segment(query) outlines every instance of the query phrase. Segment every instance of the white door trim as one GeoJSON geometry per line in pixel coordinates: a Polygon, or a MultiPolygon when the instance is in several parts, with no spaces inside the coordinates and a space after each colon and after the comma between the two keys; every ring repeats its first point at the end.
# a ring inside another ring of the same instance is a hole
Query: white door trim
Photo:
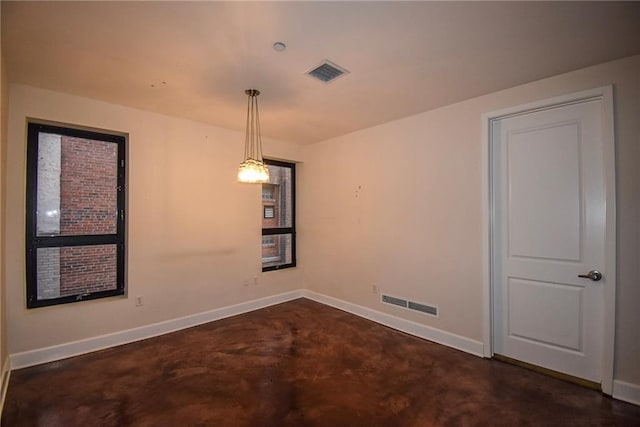
{"type": "Polygon", "coordinates": [[[492,148],[491,121],[508,117],[580,102],[591,99],[600,99],[603,106],[603,158],[605,173],[606,203],[606,233],[605,240],[606,256],[605,263],[608,286],[605,290],[604,305],[604,325],[602,371],[602,389],[605,394],[612,395],[613,380],[615,333],[616,257],[615,151],[613,92],[613,87],[610,85],[602,87],[529,103],[483,114],[482,119],[482,165],[483,257],[483,353],[484,357],[493,357],[492,329],[493,325],[492,298],[493,291],[492,266],[492,226],[493,222],[491,181],[493,168],[491,161],[492,148]]]}

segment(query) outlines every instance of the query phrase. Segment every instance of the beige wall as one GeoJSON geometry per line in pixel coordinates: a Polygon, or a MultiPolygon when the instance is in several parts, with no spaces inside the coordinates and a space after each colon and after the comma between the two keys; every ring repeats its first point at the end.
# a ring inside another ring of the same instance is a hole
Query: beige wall
{"type": "Polygon", "coordinates": [[[306,288],[406,318],[478,341],[482,340],[482,251],[481,114],[498,109],[608,84],[615,86],[618,219],[618,297],[615,378],[640,385],[640,336],[638,306],[640,299],[639,226],[640,156],[640,56],[562,75],[459,103],[306,147],[265,140],[265,156],[306,162],[298,170],[298,214],[299,268],[260,274],[260,187],[236,184],[235,170],[242,155],[243,134],[183,120],[20,85],[11,85],[7,160],[6,275],[10,354],[131,328],[294,289],[306,288]],[[128,244],[128,297],[28,310],[24,306],[24,157],[26,116],[129,132],[128,244]],[[401,312],[381,305],[371,288],[374,284],[382,291],[439,306],[440,318],[401,312]],[[259,275],[261,285],[243,287],[243,279],[259,275]],[[132,296],[144,295],[145,307],[135,308],[132,296]]]}
{"type": "Polygon", "coordinates": [[[639,222],[640,162],[640,56],[588,68],[484,96],[316,144],[307,148],[300,218],[305,244],[312,248],[306,255],[304,274],[306,288],[480,341],[483,337],[482,252],[482,114],[512,106],[614,83],[616,118],[618,287],[617,292],[615,379],[640,385],[640,317],[639,222]],[[383,306],[372,292],[374,283],[381,291],[439,306],[440,318],[427,317],[383,306]]]}
{"type": "MultiPolygon", "coordinates": [[[[205,311],[303,287],[301,268],[261,274],[261,186],[237,184],[236,178],[237,167],[242,160],[244,137],[242,133],[50,91],[11,84],[9,100],[9,125],[7,163],[6,264],[9,350],[12,354],[123,330],[205,311]],[[106,299],[27,310],[25,305],[24,238],[25,230],[25,125],[27,117],[43,119],[129,133],[128,152],[128,244],[127,249],[128,297],[106,299]],[[144,306],[136,308],[133,300],[136,295],[144,295],[144,306]],[[243,286],[243,280],[259,277],[259,285],[243,286]]],[[[265,140],[265,155],[297,161],[301,160],[299,147],[281,142],[265,140]]]]}
{"type": "MultiPolygon", "coordinates": [[[[6,320],[5,287],[5,237],[6,179],[5,180],[6,171],[7,131],[8,84],[5,62],[0,52],[0,369],[8,367],[5,363],[8,357],[7,336],[7,324],[6,320]]],[[[0,371],[0,377],[4,372],[0,371]]],[[[0,15],[2,8],[0,4],[0,15]]]]}

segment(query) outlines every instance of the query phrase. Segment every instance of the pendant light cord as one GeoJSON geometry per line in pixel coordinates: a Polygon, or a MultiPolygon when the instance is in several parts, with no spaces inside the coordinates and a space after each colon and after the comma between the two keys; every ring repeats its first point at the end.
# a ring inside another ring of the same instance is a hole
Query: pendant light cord
{"type": "Polygon", "coordinates": [[[254,89],[250,89],[246,91],[248,96],[246,129],[245,146],[245,160],[250,158],[262,162],[263,160],[262,154],[261,133],[258,109],[257,97],[260,92],[254,89]]]}

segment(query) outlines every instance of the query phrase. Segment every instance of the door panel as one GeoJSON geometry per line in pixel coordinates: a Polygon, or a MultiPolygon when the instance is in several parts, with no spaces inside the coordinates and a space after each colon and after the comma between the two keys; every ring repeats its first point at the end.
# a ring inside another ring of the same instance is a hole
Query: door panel
{"type": "Polygon", "coordinates": [[[580,233],[581,229],[580,210],[580,171],[579,152],[580,146],[579,127],[577,123],[562,123],[552,126],[537,127],[510,133],[507,146],[508,153],[507,162],[509,188],[508,203],[509,215],[509,255],[515,256],[579,261],[581,257],[580,248],[580,233]],[[519,224],[527,224],[526,228],[519,224]]]}
{"type": "Polygon", "coordinates": [[[492,121],[494,225],[493,230],[494,351],[499,354],[599,383],[602,374],[603,288],[606,284],[604,241],[605,237],[605,199],[603,155],[602,107],[600,98],[534,111],[492,121]],[[577,276],[594,269],[602,271],[605,279],[596,282],[577,276]]]}
{"type": "Polygon", "coordinates": [[[508,286],[508,320],[507,327],[510,338],[532,341],[550,346],[577,351],[582,351],[582,314],[583,288],[562,284],[510,278],[508,286]]]}

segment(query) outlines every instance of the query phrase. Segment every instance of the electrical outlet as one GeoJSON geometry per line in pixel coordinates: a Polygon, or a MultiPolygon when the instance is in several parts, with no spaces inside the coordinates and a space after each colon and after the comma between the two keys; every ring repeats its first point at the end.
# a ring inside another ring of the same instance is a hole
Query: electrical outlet
{"type": "Polygon", "coordinates": [[[379,291],[377,286],[378,285],[374,284],[372,286],[372,293],[374,294],[378,294],[379,291]]]}
{"type": "Polygon", "coordinates": [[[143,306],[144,302],[143,300],[143,296],[136,296],[135,299],[135,303],[136,307],[138,307],[143,306]]]}
{"type": "Polygon", "coordinates": [[[254,286],[259,284],[258,277],[256,276],[253,277],[253,282],[254,286]]]}
{"type": "Polygon", "coordinates": [[[244,287],[248,287],[249,285],[249,279],[244,279],[243,281],[243,285],[244,287]]]}

